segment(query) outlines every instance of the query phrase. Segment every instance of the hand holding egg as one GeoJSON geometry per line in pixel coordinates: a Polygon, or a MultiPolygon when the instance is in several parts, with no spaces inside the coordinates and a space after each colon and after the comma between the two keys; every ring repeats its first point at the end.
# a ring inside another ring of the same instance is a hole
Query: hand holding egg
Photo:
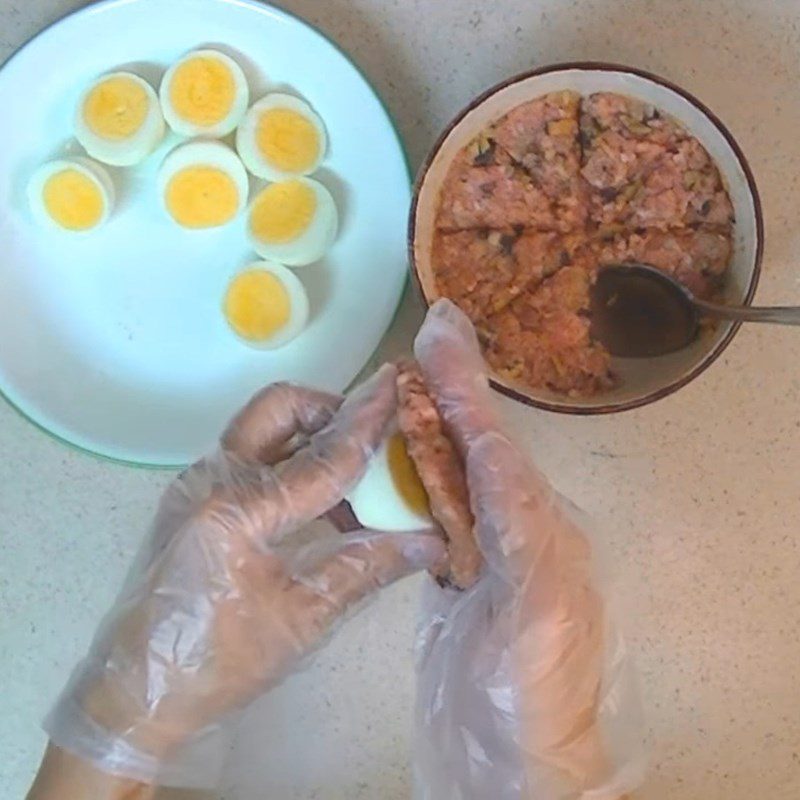
{"type": "Polygon", "coordinates": [[[297,538],[305,526],[337,505],[362,474],[395,409],[394,369],[387,365],[345,399],[286,384],[273,384],[257,394],[229,425],[216,452],[183,472],[165,493],[138,565],[129,577],[119,603],[110,613],[45,725],[53,742],[93,764],[117,772],[135,765],[139,777],[155,785],[175,750],[201,731],[206,733],[292,673],[322,646],[340,619],[380,589],[437,561],[444,550],[438,537],[427,535],[369,535],[297,538]]]}

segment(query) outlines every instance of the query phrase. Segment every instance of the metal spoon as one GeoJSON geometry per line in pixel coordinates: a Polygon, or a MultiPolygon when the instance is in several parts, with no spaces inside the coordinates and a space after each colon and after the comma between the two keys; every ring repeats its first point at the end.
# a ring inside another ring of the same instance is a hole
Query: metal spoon
{"type": "Polygon", "coordinates": [[[697,338],[701,316],[723,320],[800,325],[800,307],[771,307],[765,308],[729,306],[699,300],[684,286],[669,275],[649,265],[636,263],[610,265],[601,269],[591,292],[591,333],[612,355],[630,358],[644,358],[662,355],[684,348],[697,338]]]}

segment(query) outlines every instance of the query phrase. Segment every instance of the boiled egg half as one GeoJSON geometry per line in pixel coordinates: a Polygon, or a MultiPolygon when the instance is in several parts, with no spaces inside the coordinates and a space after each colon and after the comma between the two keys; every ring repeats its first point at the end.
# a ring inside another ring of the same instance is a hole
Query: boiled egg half
{"type": "Polygon", "coordinates": [[[357,519],[365,528],[390,532],[407,532],[431,528],[432,518],[427,494],[408,451],[402,434],[395,428],[379,447],[370,461],[363,477],[347,498],[357,519]]]}
{"type": "Polygon", "coordinates": [[[338,214],[334,200],[327,188],[317,181],[307,178],[296,178],[269,184],[257,194],[249,208],[247,230],[251,245],[260,256],[292,266],[303,266],[319,260],[327,251],[335,239],[338,226],[338,214]]]}
{"type": "Polygon", "coordinates": [[[305,327],[308,319],[309,305],[305,288],[296,275],[282,265],[266,261],[249,264],[229,282],[223,303],[223,312],[227,322],[235,334],[248,345],[264,349],[274,349],[286,344],[297,336],[305,327]]]}
{"type": "Polygon", "coordinates": [[[180,226],[190,229],[201,229],[222,226],[234,219],[247,203],[249,186],[247,174],[240,160],[230,148],[218,142],[198,141],[179,146],[167,155],[159,171],[158,182],[163,205],[169,216],[180,226]]]}
{"type": "Polygon", "coordinates": [[[51,161],[44,164],[35,171],[28,184],[28,199],[31,210],[38,221],[61,230],[78,233],[85,233],[96,229],[106,222],[112,210],[114,202],[114,188],[110,177],[103,167],[87,158],[72,158],[51,161]]]}
{"type": "Polygon", "coordinates": [[[191,52],[171,67],[165,74],[160,87],[160,97],[164,116],[171,129],[181,136],[222,137],[232,132],[239,124],[247,109],[249,98],[249,90],[246,78],[240,66],[226,54],[212,49],[205,49],[191,52]]]}
{"type": "Polygon", "coordinates": [[[237,149],[247,169],[256,176],[273,181],[278,181],[313,173],[324,159],[327,148],[327,136],[322,120],[304,100],[287,94],[275,93],[268,95],[253,105],[244,118],[237,132],[236,143],[237,149]]]}
{"type": "Polygon", "coordinates": [[[139,163],[155,150],[164,136],[165,127],[160,105],[153,88],[139,76],[129,72],[116,72],[102,77],[91,84],[80,99],[75,120],[75,133],[78,140],[90,156],[109,165],[120,166],[131,166],[139,163]]]}

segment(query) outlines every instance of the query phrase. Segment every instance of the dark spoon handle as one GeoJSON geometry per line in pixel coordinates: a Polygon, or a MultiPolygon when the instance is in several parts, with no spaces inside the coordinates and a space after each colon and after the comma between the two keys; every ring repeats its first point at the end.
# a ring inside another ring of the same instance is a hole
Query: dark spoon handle
{"type": "Polygon", "coordinates": [[[770,323],[788,325],[800,325],[800,307],[748,307],[728,306],[701,301],[695,299],[694,302],[698,312],[702,315],[714,318],[735,321],[770,323]]]}

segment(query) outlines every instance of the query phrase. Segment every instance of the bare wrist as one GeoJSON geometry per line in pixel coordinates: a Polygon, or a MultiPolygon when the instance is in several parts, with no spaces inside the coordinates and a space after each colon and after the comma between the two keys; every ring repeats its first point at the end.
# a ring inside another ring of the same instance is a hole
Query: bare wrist
{"type": "Polygon", "coordinates": [[[156,787],[101,772],[87,762],[49,743],[33,785],[28,793],[27,800],[152,800],[155,796],[156,787]]]}

